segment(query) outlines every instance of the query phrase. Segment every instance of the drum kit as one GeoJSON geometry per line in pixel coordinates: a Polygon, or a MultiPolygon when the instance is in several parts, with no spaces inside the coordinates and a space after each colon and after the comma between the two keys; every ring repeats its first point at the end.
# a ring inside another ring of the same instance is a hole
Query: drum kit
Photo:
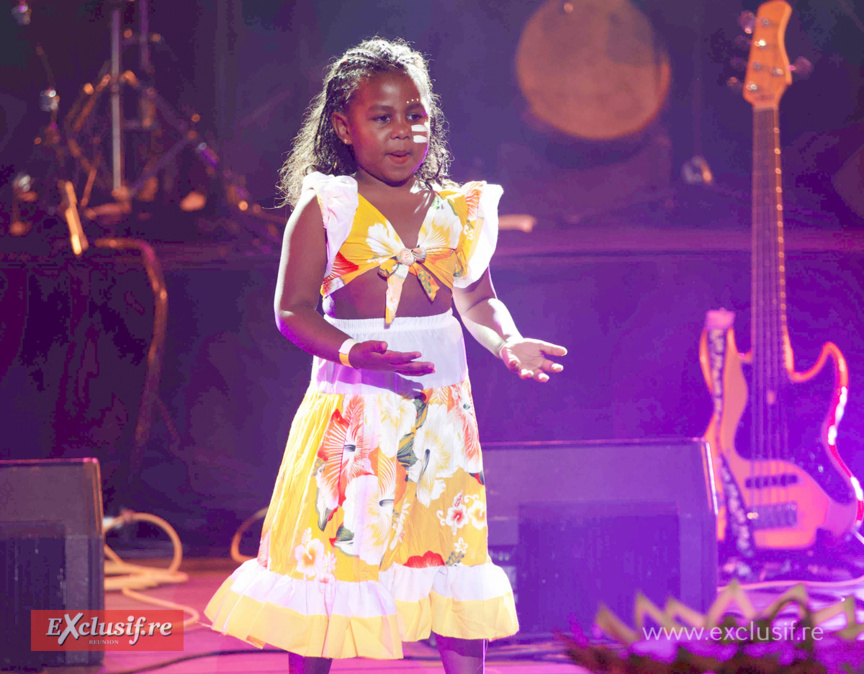
{"type": "MultiPolygon", "coordinates": [[[[40,108],[50,116],[34,143],[42,161],[36,162],[39,172],[21,169],[13,179],[12,217],[8,233],[24,237],[42,212],[57,215],[67,222],[72,248],[78,256],[87,248],[82,221],[95,224],[112,236],[131,215],[146,220],[148,211],[157,207],[199,215],[214,198],[230,210],[229,216],[255,240],[278,241],[279,235],[274,225],[283,218],[267,214],[259,205],[251,202],[242,177],[227,169],[214,142],[198,127],[202,117],[196,111],[171,104],[156,88],[151,48],[163,41],[162,35],[150,32],[150,0],[105,0],[109,16],[110,55],[94,80],[82,85],[75,101],[61,117],[60,100],[50,65],[42,45],[35,46],[48,84],[39,94],[40,108]],[[137,52],[137,69],[128,68],[126,64],[131,50],[137,52]]],[[[39,16],[31,9],[32,0],[17,0],[11,15],[24,30],[39,16]]]]}

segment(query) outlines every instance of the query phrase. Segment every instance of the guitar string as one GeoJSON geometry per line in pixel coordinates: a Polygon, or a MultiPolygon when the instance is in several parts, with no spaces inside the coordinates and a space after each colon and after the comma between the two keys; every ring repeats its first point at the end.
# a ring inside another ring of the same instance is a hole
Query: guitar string
{"type": "Polygon", "coordinates": [[[763,134],[767,134],[764,146],[770,152],[764,159],[762,182],[762,188],[765,192],[762,198],[762,212],[763,234],[768,255],[763,258],[768,282],[766,301],[768,328],[767,334],[768,346],[766,367],[768,368],[767,391],[765,399],[766,413],[769,419],[767,443],[768,454],[765,469],[767,476],[764,481],[768,486],[765,492],[766,510],[768,514],[768,523],[773,529],[777,524],[776,518],[777,514],[773,507],[776,503],[775,474],[774,470],[777,458],[777,410],[778,406],[777,365],[777,239],[774,235],[774,222],[776,215],[773,211],[775,200],[768,190],[771,183],[770,171],[774,168],[777,154],[773,136],[774,108],[768,108],[763,116],[763,134]]]}
{"type": "MultiPolygon", "coordinates": [[[[772,427],[771,410],[767,398],[770,387],[770,364],[771,358],[770,349],[771,339],[770,306],[770,278],[767,265],[770,254],[769,240],[766,235],[765,214],[764,174],[766,169],[767,151],[764,134],[764,110],[760,114],[760,142],[761,154],[757,177],[758,185],[759,230],[762,246],[761,264],[762,284],[759,300],[761,312],[762,334],[760,369],[762,374],[758,403],[762,411],[763,423],[755,430],[761,437],[759,462],[761,485],[765,484],[767,469],[766,463],[770,457],[770,442],[772,427]]],[[[764,509],[766,492],[764,488],[759,491],[762,520],[767,519],[768,514],[764,509]]],[[[764,529],[765,522],[761,524],[764,529]]]]}
{"type": "Polygon", "coordinates": [[[762,181],[763,196],[762,200],[763,233],[768,254],[763,258],[768,285],[766,295],[767,322],[768,326],[766,337],[768,341],[766,356],[767,375],[765,405],[768,419],[767,454],[765,483],[767,487],[764,498],[769,527],[778,527],[777,496],[777,467],[781,449],[779,439],[781,431],[779,422],[780,398],[780,354],[778,349],[779,325],[778,241],[775,230],[775,223],[778,215],[776,193],[771,194],[771,186],[776,183],[776,169],[778,165],[778,148],[775,136],[776,106],[766,110],[763,115],[763,132],[766,142],[763,146],[769,151],[764,159],[762,181]]]}
{"type": "Polygon", "coordinates": [[[751,309],[751,346],[752,358],[751,369],[753,396],[751,403],[750,454],[749,500],[752,512],[758,512],[759,506],[757,502],[759,492],[756,487],[758,476],[758,461],[761,451],[758,429],[762,422],[762,410],[759,404],[761,384],[761,346],[759,342],[761,333],[760,325],[761,321],[760,299],[761,295],[761,256],[762,239],[759,226],[759,204],[758,181],[760,156],[759,151],[759,115],[757,110],[753,118],[753,141],[752,216],[752,250],[751,271],[753,287],[751,291],[753,302],[751,309]]]}
{"type": "Polygon", "coordinates": [[[775,355],[774,340],[774,275],[771,268],[774,256],[774,243],[771,236],[771,196],[766,189],[773,151],[770,126],[770,109],[762,112],[762,143],[763,151],[767,150],[768,154],[763,154],[759,184],[761,193],[759,201],[761,210],[760,225],[766,254],[761,257],[764,267],[765,283],[763,287],[762,304],[766,329],[764,334],[766,342],[763,346],[763,366],[765,370],[765,388],[761,400],[768,421],[764,439],[765,449],[762,459],[762,484],[768,486],[762,492],[763,511],[767,520],[766,525],[773,526],[773,511],[771,507],[773,502],[772,465],[774,460],[775,408],[773,398],[775,393],[774,364],[775,355]]]}
{"type": "Polygon", "coordinates": [[[754,221],[754,320],[753,359],[754,385],[751,470],[751,497],[758,525],[762,528],[777,525],[777,462],[782,456],[782,426],[779,412],[782,406],[780,401],[781,337],[779,259],[779,243],[775,229],[778,218],[776,191],[772,195],[769,191],[777,186],[779,162],[776,134],[776,107],[755,112],[754,119],[753,215],[754,221]]]}
{"type": "Polygon", "coordinates": [[[783,522],[782,507],[782,485],[779,489],[776,480],[781,479],[781,461],[784,457],[782,418],[782,361],[783,357],[781,324],[782,302],[780,276],[780,232],[777,227],[782,214],[778,208],[780,204],[776,190],[778,173],[780,166],[780,151],[777,134],[777,107],[772,107],[768,116],[770,125],[768,131],[771,135],[772,160],[768,168],[773,169],[766,176],[766,188],[773,191],[765,201],[769,211],[766,215],[766,234],[769,238],[771,249],[771,256],[768,261],[771,284],[770,296],[771,300],[771,389],[772,393],[771,408],[772,423],[770,476],[771,486],[769,493],[769,502],[772,508],[772,525],[782,527],[783,522]]]}
{"type": "MultiPolygon", "coordinates": [[[[778,297],[779,304],[777,313],[778,327],[778,344],[780,356],[778,364],[778,388],[781,395],[778,401],[779,407],[779,428],[781,435],[779,439],[780,457],[783,462],[791,462],[792,458],[789,443],[789,433],[785,391],[789,388],[788,370],[786,358],[789,354],[789,366],[792,367],[791,348],[788,338],[786,310],[786,291],[785,274],[786,266],[784,213],[782,199],[782,155],[780,137],[779,110],[775,109],[773,113],[773,127],[776,162],[775,178],[774,182],[776,198],[776,213],[777,269],[778,297]]],[[[782,485],[783,507],[792,502],[790,482],[784,481],[782,485]]],[[[788,521],[784,518],[784,523],[788,521]]]]}

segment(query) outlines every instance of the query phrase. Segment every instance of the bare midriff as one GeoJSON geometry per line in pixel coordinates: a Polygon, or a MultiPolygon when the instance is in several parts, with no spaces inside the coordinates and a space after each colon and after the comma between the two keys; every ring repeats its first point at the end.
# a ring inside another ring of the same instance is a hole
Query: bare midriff
{"type": "MultiPolygon", "coordinates": [[[[334,318],[351,319],[385,318],[385,297],[387,281],[378,274],[377,268],[373,268],[331,294],[329,303],[325,301],[325,305],[328,309],[327,314],[334,318]]],[[[445,313],[452,307],[452,291],[441,282],[434,301],[429,299],[416,276],[409,274],[404,283],[401,298],[396,316],[401,317],[416,316],[430,316],[445,313]]]]}

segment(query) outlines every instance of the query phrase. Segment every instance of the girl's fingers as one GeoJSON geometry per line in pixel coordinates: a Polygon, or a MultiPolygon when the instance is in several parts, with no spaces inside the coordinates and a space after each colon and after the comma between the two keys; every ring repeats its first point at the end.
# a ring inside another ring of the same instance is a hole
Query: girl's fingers
{"type": "Polygon", "coordinates": [[[543,371],[553,373],[557,373],[563,371],[564,367],[560,364],[547,359],[545,359],[541,366],[543,371]]]}
{"type": "Polygon", "coordinates": [[[540,347],[542,351],[545,356],[563,356],[567,355],[567,350],[565,347],[545,342],[540,342],[540,347]]]}
{"type": "Polygon", "coordinates": [[[414,375],[420,375],[434,373],[435,369],[434,364],[430,362],[417,361],[413,361],[394,366],[394,371],[399,374],[414,375]]]}

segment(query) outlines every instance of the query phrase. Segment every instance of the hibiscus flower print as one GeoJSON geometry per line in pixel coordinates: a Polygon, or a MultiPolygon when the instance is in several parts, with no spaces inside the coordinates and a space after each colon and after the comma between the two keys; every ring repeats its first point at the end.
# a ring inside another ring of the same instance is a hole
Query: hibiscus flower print
{"type": "Polygon", "coordinates": [[[359,267],[346,258],[341,252],[336,254],[331,272],[322,282],[322,294],[327,295],[331,294],[345,285],[344,279],[342,277],[357,271],[359,267]]]}
{"type": "Polygon", "coordinates": [[[315,579],[322,587],[321,589],[328,593],[335,589],[335,584],[336,580],[335,571],[336,563],[337,559],[335,553],[325,551],[320,557],[321,562],[317,569],[315,579]]]}
{"type": "Polygon", "coordinates": [[[480,198],[482,193],[482,183],[474,181],[469,183],[464,186],[465,190],[464,192],[467,208],[467,222],[475,222],[478,216],[480,198]]]}
{"type": "Polygon", "coordinates": [[[465,500],[468,518],[471,524],[477,529],[483,529],[487,527],[486,514],[486,503],[481,497],[474,495],[469,495],[465,500]]]}
{"type": "Polygon", "coordinates": [[[456,403],[460,386],[461,385],[457,384],[433,389],[429,392],[427,401],[429,405],[436,404],[445,405],[448,411],[452,409],[456,403]]]}
{"type": "Polygon", "coordinates": [[[452,412],[461,427],[464,440],[463,451],[460,457],[460,465],[468,474],[479,474],[482,470],[482,462],[478,430],[475,413],[469,387],[465,382],[462,386],[454,387],[455,402],[452,412]]]}
{"type": "Polygon", "coordinates": [[[374,252],[378,257],[367,260],[367,262],[379,262],[381,257],[386,258],[396,255],[405,247],[399,239],[395,231],[384,223],[379,222],[372,225],[368,230],[366,241],[368,248],[374,252]]]}
{"type": "Polygon", "coordinates": [[[369,428],[364,424],[363,401],[362,396],[345,396],[342,411],[336,410],[332,416],[318,452],[318,458],[322,461],[316,472],[316,482],[318,489],[316,505],[319,515],[319,526],[323,529],[331,513],[344,501],[346,488],[351,480],[357,476],[374,474],[371,457],[378,444],[377,435],[374,428],[369,428]]]}
{"type": "Polygon", "coordinates": [[[295,547],[294,553],[297,564],[297,571],[302,574],[305,578],[314,578],[320,573],[325,563],[325,559],[326,554],[323,542],[312,537],[310,527],[304,533],[301,544],[295,547]]]}
{"type": "Polygon", "coordinates": [[[468,515],[467,510],[464,504],[460,504],[460,505],[449,508],[445,520],[445,524],[451,527],[454,536],[458,529],[464,527],[468,519],[468,515]]]}
{"type": "Polygon", "coordinates": [[[430,209],[428,219],[424,224],[422,231],[422,238],[418,241],[418,245],[424,248],[431,249],[441,248],[448,249],[454,249],[458,246],[460,231],[452,225],[452,211],[437,197],[430,209]]]}
{"type": "Polygon", "coordinates": [[[461,491],[454,499],[452,506],[448,508],[446,517],[442,510],[436,511],[440,524],[451,527],[453,535],[457,534],[457,530],[465,526],[469,518],[466,506],[463,502],[461,491]]]}
{"type": "Polygon", "coordinates": [[[369,565],[379,565],[393,530],[393,516],[396,481],[396,460],[390,460],[379,463],[378,476],[368,475],[359,476],[349,483],[343,505],[343,526],[354,534],[350,541],[337,541],[333,544],[346,554],[358,557],[369,565]]]}
{"type": "Polygon", "coordinates": [[[445,479],[450,477],[458,470],[457,452],[463,441],[461,429],[452,423],[448,423],[446,408],[440,405],[430,405],[425,423],[419,428],[413,444],[413,451],[417,460],[408,470],[408,479],[417,483],[416,492],[417,501],[427,507],[445,491],[445,479]]]}
{"type": "Polygon", "coordinates": [[[424,568],[444,566],[444,560],[440,554],[432,551],[428,551],[421,556],[412,556],[407,559],[404,565],[409,568],[424,568]]]}
{"type": "Polygon", "coordinates": [[[367,426],[377,423],[379,424],[379,442],[382,458],[396,458],[400,439],[406,434],[410,432],[416,418],[416,408],[411,400],[394,393],[386,393],[378,397],[378,407],[377,411],[373,406],[367,406],[366,415],[367,426]]]}

